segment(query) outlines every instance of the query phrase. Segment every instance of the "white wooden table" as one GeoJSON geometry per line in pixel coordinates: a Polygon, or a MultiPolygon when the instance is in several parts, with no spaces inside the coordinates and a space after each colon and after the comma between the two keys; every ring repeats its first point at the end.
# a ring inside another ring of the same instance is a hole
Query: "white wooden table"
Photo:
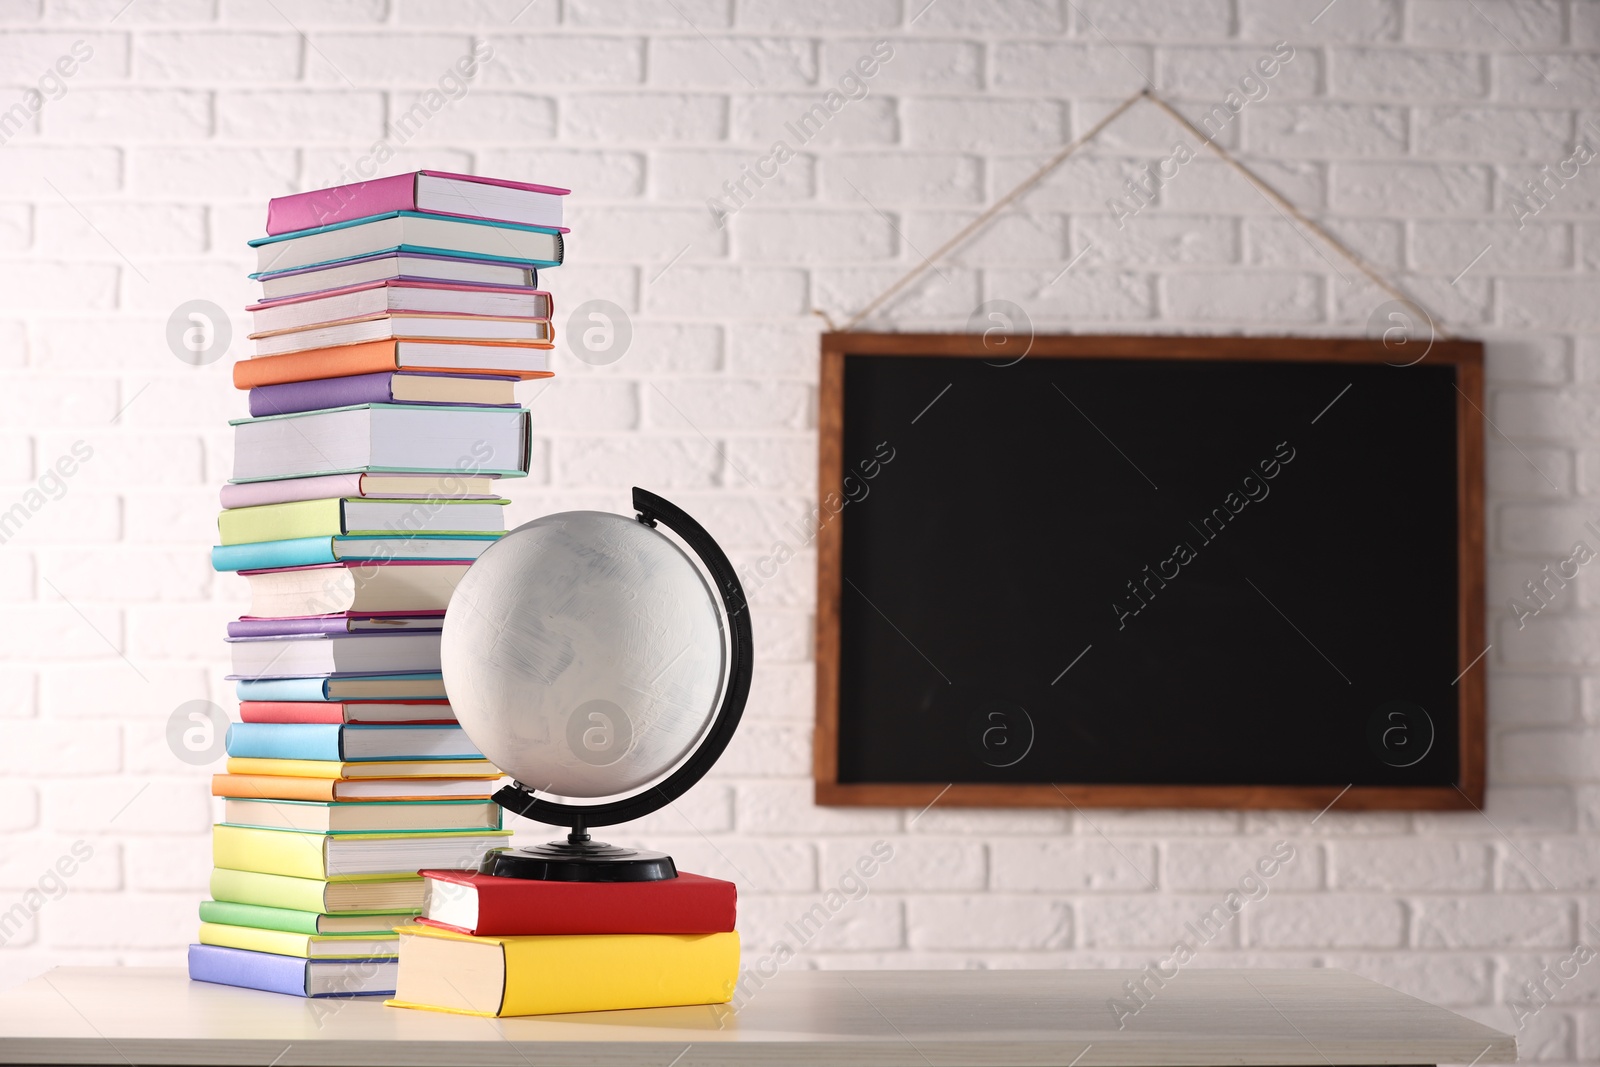
{"type": "Polygon", "coordinates": [[[700,1065],[1077,1065],[1210,1066],[1505,1064],[1516,1060],[1515,1038],[1362,978],[1337,970],[1184,970],[1119,1031],[1107,1002],[1136,971],[783,971],[733,1012],[692,1007],[491,1020],[389,1008],[377,1000],[315,1001],[189,981],[180,969],[62,968],[0,995],[0,1062],[40,1064],[374,1065],[378,1067],[532,1067],[566,1064],[696,1067],[700,1065]]]}

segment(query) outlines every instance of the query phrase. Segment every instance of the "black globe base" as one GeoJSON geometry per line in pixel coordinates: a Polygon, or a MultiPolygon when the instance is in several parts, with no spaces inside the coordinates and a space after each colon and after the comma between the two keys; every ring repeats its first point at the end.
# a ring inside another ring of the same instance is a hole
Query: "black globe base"
{"type": "Polygon", "coordinates": [[[625,848],[591,840],[587,834],[575,831],[564,841],[554,841],[531,847],[491,852],[482,861],[479,873],[514,878],[571,882],[639,882],[665,880],[677,877],[676,867],[671,857],[663,853],[625,848]]]}

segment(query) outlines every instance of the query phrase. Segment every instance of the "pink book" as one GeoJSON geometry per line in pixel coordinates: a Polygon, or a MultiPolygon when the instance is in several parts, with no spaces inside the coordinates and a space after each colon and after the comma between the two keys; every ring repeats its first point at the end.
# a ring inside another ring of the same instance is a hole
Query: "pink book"
{"type": "Polygon", "coordinates": [[[561,226],[562,200],[571,191],[564,188],[429,170],[418,171],[271,199],[266,229],[270,237],[396,211],[414,211],[567,230],[561,226]]]}

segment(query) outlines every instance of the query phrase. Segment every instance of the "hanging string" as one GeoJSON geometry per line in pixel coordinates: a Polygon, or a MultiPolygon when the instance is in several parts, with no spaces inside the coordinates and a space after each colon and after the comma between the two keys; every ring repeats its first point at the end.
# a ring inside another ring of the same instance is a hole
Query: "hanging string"
{"type": "Polygon", "coordinates": [[[984,225],[999,212],[1030,190],[1083,145],[1099,134],[1102,130],[1139,100],[1140,94],[1136,94],[1123,102],[1083,135],[1067,145],[1026,179],[998,200],[927,257],[917,266],[889,287],[845,323],[843,330],[848,331],[911,282],[933,267],[934,263],[984,225]]]}
{"type": "MultiPolygon", "coordinates": [[[[1226,163],[1253,185],[1261,194],[1314,234],[1358,269],[1372,282],[1399,302],[1422,310],[1420,305],[1384,277],[1361,256],[1306,215],[1294,204],[1154,92],[1146,89],[1142,94],[1181,126],[1199,139],[1226,163]]],[[[1441,341],[1450,339],[1442,328],[1435,326],[1434,332],[1441,341]]]]}
{"type": "MultiPolygon", "coordinates": [[[[1364,274],[1369,280],[1398,301],[1428,314],[1417,302],[1380,274],[1354,251],[1304,214],[1301,210],[1153,91],[1147,88],[1131,95],[1081,136],[1064,147],[1020,183],[1004,195],[846,321],[840,330],[849,331],[923,274],[950,251],[961,244],[1008,206],[1031,190],[1081,147],[1090,141],[1141,99],[1148,99],[1177,123],[1197,138],[1248,181],[1266,198],[1310,231],[1364,274]]],[[[814,309],[813,313],[821,317],[834,329],[833,319],[824,312],[814,309]]],[[[1435,327],[1435,333],[1442,339],[1449,339],[1444,331],[1435,327]]]]}

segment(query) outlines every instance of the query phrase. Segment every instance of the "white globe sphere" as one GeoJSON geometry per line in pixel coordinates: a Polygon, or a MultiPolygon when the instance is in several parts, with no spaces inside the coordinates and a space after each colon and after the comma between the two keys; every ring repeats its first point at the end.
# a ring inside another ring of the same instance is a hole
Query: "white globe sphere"
{"type": "Polygon", "coordinates": [[[556,801],[598,802],[635,794],[659,781],[689,757],[712,722],[721,698],[728,653],[723,618],[713,592],[694,563],[671,539],[634,519],[602,512],[567,512],[539,518],[508,533],[471,566],[450,600],[441,636],[444,686],[462,727],[489,760],[528,788],[556,801]]]}

